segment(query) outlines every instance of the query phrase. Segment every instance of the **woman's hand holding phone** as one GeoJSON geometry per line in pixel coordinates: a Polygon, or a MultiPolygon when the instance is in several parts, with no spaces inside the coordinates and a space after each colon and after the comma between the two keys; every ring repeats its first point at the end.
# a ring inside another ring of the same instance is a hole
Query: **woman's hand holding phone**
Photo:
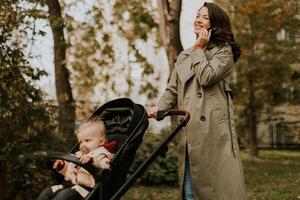
{"type": "Polygon", "coordinates": [[[196,40],[194,44],[194,48],[201,48],[201,49],[205,48],[209,41],[211,36],[211,30],[207,30],[203,28],[199,29],[194,31],[194,32],[196,35],[196,40]]]}

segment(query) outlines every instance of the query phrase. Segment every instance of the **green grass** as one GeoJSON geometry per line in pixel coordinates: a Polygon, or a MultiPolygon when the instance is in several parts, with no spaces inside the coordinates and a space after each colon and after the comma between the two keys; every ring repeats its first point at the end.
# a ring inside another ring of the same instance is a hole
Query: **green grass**
{"type": "MultiPolygon", "coordinates": [[[[241,152],[241,158],[242,158],[245,175],[248,194],[250,200],[300,200],[300,151],[261,150],[259,154],[259,159],[251,160],[248,154],[244,152],[241,152]]],[[[178,199],[178,191],[176,186],[173,187],[161,185],[155,186],[142,186],[136,185],[129,190],[122,200],[163,200],[178,199]]]]}
{"type": "Polygon", "coordinates": [[[242,153],[241,157],[242,157],[245,174],[247,188],[249,196],[249,199],[268,200],[293,200],[300,199],[300,152],[292,151],[261,151],[259,155],[260,159],[255,161],[251,161],[246,153],[242,153]]]}
{"type": "Polygon", "coordinates": [[[121,199],[123,200],[171,200],[178,199],[178,189],[175,185],[174,187],[168,186],[161,185],[157,186],[135,186],[129,190],[127,194],[121,199]]]}

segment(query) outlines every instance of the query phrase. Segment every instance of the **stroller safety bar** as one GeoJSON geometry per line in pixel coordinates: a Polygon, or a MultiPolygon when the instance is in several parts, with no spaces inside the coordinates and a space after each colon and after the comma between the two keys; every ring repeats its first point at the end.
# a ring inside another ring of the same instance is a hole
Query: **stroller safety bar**
{"type": "Polygon", "coordinates": [[[110,174],[110,170],[106,169],[101,169],[97,168],[92,165],[88,163],[85,164],[81,163],[77,157],[71,154],[59,153],[54,153],[47,156],[49,164],[48,162],[48,167],[52,167],[51,161],[56,160],[64,160],[70,162],[71,162],[83,168],[93,175],[93,176],[95,180],[99,180],[100,179],[105,181],[109,180],[110,174]]]}

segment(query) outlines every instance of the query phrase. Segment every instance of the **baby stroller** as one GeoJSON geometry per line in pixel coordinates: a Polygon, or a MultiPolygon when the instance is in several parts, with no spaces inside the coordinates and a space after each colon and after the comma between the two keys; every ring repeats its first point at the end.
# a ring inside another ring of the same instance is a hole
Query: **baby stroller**
{"type": "MultiPolygon", "coordinates": [[[[60,159],[75,163],[77,165],[82,167],[91,173],[95,180],[96,184],[85,199],[86,200],[116,200],[121,198],[125,193],[143,173],[146,169],[158,156],[166,153],[168,144],[187,123],[189,120],[189,112],[177,110],[165,111],[159,111],[157,120],[162,120],[164,117],[174,115],[182,115],[183,118],[177,127],[170,133],[168,137],[163,140],[159,146],[143,164],[127,179],[127,174],[135,156],[137,150],[143,140],[143,136],[149,125],[147,114],[143,106],[136,104],[128,98],[120,98],[106,103],[100,107],[92,114],[90,118],[101,117],[105,123],[108,141],[117,140],[117,150],[114,157],[110,162],[111,170],[103,169],[97,169],[90,164],[82,164],[76,157],[69,154],[56,153],[48,156],[49,166],[53,166],[50,164],[53,160],[60,159]]],[[[54,171],[53,174],[55,184],[60,183],[63,179],[60,174],[54,171]]],[[[79,143],[71,150],[70,154],[76,152],[79,147],[79,143]]]]}

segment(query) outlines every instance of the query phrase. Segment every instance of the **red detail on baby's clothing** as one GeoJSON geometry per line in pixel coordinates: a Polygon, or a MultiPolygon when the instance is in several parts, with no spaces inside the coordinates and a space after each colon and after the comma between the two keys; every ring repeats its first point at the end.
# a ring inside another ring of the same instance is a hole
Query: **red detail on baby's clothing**
{"type": "Polygon", "coordinates": [[[103,147],[104,147],[111,153],[115,153],[116,151],[117,143],[118,142],[114,140],[108,143],[103,145],[103,147]]]}

